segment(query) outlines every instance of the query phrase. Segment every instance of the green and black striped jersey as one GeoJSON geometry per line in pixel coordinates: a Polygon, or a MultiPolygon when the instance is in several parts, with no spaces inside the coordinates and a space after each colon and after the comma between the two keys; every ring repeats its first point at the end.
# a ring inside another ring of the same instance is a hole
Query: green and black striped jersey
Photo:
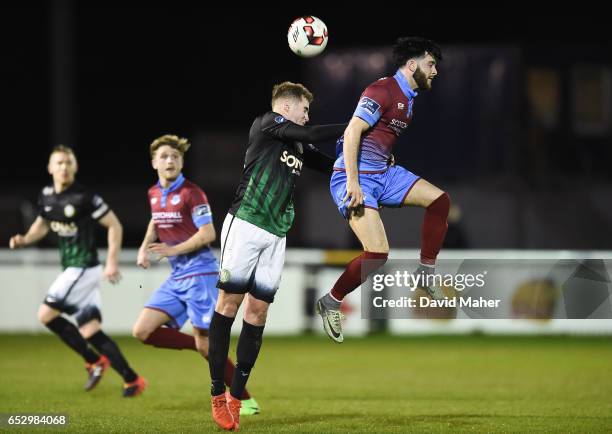
{"type": "Polygon", "coordinates": [[[38,202],[39,210],[39,215],[47,221],[51,230],[59,235],[59,246],[62,265],[64,269],[68,267],[91,267],[99,264],[98,256],[95,243],[95,232],[97,221],[107,214],[111,210],[101,197],[90,192],[84,187],[74,182],[69,188],[60,193],[55,193],[53,186],[47,186],[42,189],[38,202]]]}
{"type": "Polygon", "coordinates": [[[331,174],[334,160],[319,151],[309,142],[318,142],[336,139],[342,135],[347,124],[322,125],[309,127],[296,124],[286,119],[278,113],[270,112],[256,118],[250,130],[242,177],[229,213],[280,237],[284,237],[292,225],[294,217],[293,193],[296,179],[300,174],[303,166],[331,174]]]}

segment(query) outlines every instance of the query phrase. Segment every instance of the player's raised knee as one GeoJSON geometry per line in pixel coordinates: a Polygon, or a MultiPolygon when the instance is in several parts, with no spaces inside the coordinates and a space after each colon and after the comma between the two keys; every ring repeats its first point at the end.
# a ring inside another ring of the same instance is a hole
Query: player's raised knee
{"type": "Polygon", "coordinates": [[[152,332],[152,331],[145,327],[143,327],[138,324],[137,324],[133,327],[132,332],[132,336],[142,342],[145,342],[148,338],[152,332]]]}
{"type": "Polygon", "coordinates": [[[450,209],[451,203],[450,195],[446,192],[442,192],[442,194],[437,197],[430,205],[430,207],[433,205],[440,210],[440,212],[444,213],[448,215],[450,209]]]}
{"type": "Polygon", "coordinates": [[[40,307],[37,314],[38,319],[44,326],[60,314],[58,312],[44,304],[40,306],[40,307]]]}
{"type": "Polygon", "coordinates": [[[388,255],[389,251],[389,245],[386,240],[382,240],[378,242],[370,242],[366,245],[364,245],[364,253],[373,254],[388,255]]]}

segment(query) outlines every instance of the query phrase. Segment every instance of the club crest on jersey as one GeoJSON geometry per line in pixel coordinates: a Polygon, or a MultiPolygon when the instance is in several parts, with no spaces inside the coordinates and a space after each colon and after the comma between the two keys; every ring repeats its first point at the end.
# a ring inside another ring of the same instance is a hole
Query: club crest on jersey
{"type": "Polygon", "coordinates": [[[175,194],[170,201],[172,205],[176,205],[179,204],[181,199],[179,194],[175,194]]]}
{"type": "Polygon", "coordinates": [[[359,107],[363,109],[370,114],[373,115],[379,110],[380,106],[380,104],[368,97],[363,97],[360,101],[359,103],[359,107]]]}
{"type": "Polygon", "coordinates": [[[230,279],[230,274],[229,270],[225,269],[222,269],[220,273],[220,277],[219,278],[220,282],[228,282],[230,279]]]}
{"type": "Polygon", "coordinates": [[[285,118],[284,117],[279,115],[280,116],[276,116],[274,120],[275,120],[276,123],[281,123],[285,122],[285,118]]]}
{"type": "Polygon", "coordinates": [[[155,205],[156,204],[158,200],[157,197],[152,197],[150,201],[151,205],[155,205]]]}
{"type": "Polygon", "coordinates": [[[69,218],[74,216],[76,211],[73,205],[69,204],[64,207],[64,212],[65,216],[69,218]]]}
{"type": "Polygon", "coordinates": [[[301,142],[296,142],[296,144],[297,150],[299,154],[303,154],[303,146],[301,142]]]}
{"type": "Polygon", "coordinates": [[[46,196],[48,196],[52,195],[54,191],[53,187],[49,186],[47,186],[43,188],[42,194],[46,196]]]}

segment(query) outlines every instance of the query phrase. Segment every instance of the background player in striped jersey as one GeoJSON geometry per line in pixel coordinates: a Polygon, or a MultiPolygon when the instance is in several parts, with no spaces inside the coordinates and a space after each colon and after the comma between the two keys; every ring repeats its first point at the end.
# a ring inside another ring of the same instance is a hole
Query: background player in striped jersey
{"type": "Polygon", "coordinates": [[[239,400],[258,355],[268,309],[279,286],[284,259],[286,235],[294,220],[293,193],[296,180],[304,166],[331,174],[333,160],[319,152],[311,143],[334,139],[342,133],[347,124],[304,127],[309,119],[309,107],[313,96],[303,85],[288,82],[274,86],[272,94],[272,110],[256,118],[251,126],[242,177],[232,205],[223,225],[221,237],[221,269],[218,286],[221,290],[210,328],[210,363],[213,418],[218,425],[227,430],[239,428],[239,400]],[[224,379],[225,362],[229,350],[230,330],[238,309],[245,297],[244,319],[237,349],[237,364],[231,387],[228,405],[226,406],[224,379]]]}
{"type": "MultiPolygon", "coordinates": [[[[431,90],[432,81],[437,75],[436,63],[442,59],[440,47],[431,41],[417,37],[399,38],[392,51],[398,68],[394,76],[381,79],[368,86],[363,93],[349,125],[337,144],[337,157],[330,183],[331,194],[340,212],[348,221],[351,228],[363,245],[364,253],[351,261],[330,292],[317,301],[317,308],[322,317],[325,330],[331,339],[339,343],[343,341],[340,307],[342,299],[362,283],[362,276],[371,273],[386,262],[389,248],[383,224],[378,211],[379,207],[419,206],[426,209],[423,221],[419,272],[423,277],[433,273],[436,259],[444,240],[450,203],[449,195],[440,189],[402,167],[391,164],[392,158],[391,151],[398,137],[408,126],[412,119],[414,99],[417,95],[417,90],[431,90]]],[[[440,299],[444,296],[441,289],[422,285],[432,298],[440,299]]]]}
{"type": "Polygon", "coordinates": [[[61,145],[54,148],[49,158],[48,169],[54,183],[43,188],[39,198],[39,214],[25,235],[15,235],[10,240],[10,248],[14,249],[34,244],[44,238],[50,229],[58,234],[63,271],[52,284],[45,299],[38,312],[39,320],[85,360],[88,377],[85,390],[89,391],[97,385],[109,364],[121,375],[125,382],[123,392],[125,398],[139,395],[146,388],[146,381],[132,370],[116,344],[101,329],[101,303],[99,286],[102,275],[114,284],[119,282],[118,258],[122,240],[122,227],[116,216],[100,196],[94,194],[74,180],[78,168],[76,158],[71,148],[61,145]],[[104,270],[99,262],[95,242],[95,227],[98,223],[108,229],[108,253],[104,270]],[[61,313],[75,316],[79,328],[64,318],[61,313]]]}
{"type": "MultiPolygon", "coordinates": [[[[204,192],[195,184],[185,179],[181,172],[183,167],[184,155],[190,146],[189,140],[172,135],[165,135],[154,140],[150,146],[152,164],[158,175],[158,183],[149,189],[148,196],[152,214],[137,260],[139,266],[147,269],[150,265],[148,254],[153,253],[160,258],[167,257],[172,267],[171,275],[155,292],[146,304],[133,328],[133,335],[146,344],[162,348],[196,350],[208,360],[208,329],[218,296],[216,285],[218,274],[218,263],[209,246],[216,238],[210,205],[204,192]],[[188,318],[192,323],[195,337],[179,331],[188,318]]],[[[259,414],[258,404],[245,389],[240,397],[243,401],[241,409],[242,414],[259,414]]],[[[231,384],[234,366],[230,359],[225,359],[226,384],[231,384]]]]}

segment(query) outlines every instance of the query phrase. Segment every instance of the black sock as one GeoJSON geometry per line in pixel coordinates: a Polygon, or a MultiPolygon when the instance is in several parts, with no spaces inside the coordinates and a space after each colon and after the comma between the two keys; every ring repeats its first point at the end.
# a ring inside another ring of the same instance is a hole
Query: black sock
{"type": "Polygon", "coordinates": [[[133,382],[137,379],[137,375],[130,367],[126,359],[125,359],[116,343],[101,330],[98,331],[98,332],[91,336],[88,340],[99,352],[107,357],[110,361],[112,366],[127,383],[133,382]]]}
{"type": "Polygon", "coordinates": [[[236,368],[230,389],[232,397],[241,397],[244,391],[251,371],[257,359],[262,342],[262,337],[265,326],[255,326],[243,321],[243,327],[239,339],[237,349],[237,361],[236,368]]]}
{"type": "Polygon", "coordinates": [[[235,318],[227,317],[215,311],[210,324],[209,331],[209,349],[208,353],[209,361],[209,366],[211,381],[211,395],[216,396],[225,393],[224,374],[225,366],[229,351],[231,327],[235,318]]]}
{"type": "Polygon", "coordinates": [[[61,316],[58,316],[46,324],[47,329],[48,328],[60,337],[62,341],[83,357],[87,363],[94,363],[99,360],[100,356],[93,351],[88,345],[87,342],[80,333],[76,326],[61,316]]]}

